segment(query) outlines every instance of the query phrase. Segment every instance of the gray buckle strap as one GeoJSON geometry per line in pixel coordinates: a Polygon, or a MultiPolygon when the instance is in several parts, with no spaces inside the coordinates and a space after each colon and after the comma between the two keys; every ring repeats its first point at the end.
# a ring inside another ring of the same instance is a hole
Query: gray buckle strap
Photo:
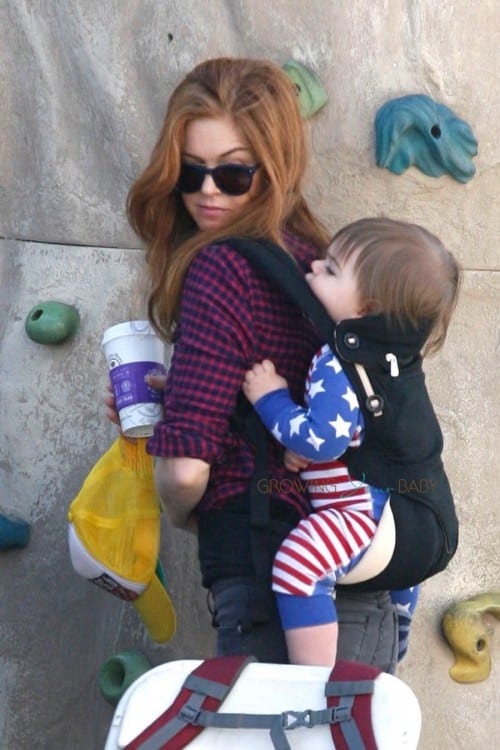
{"type": "Polygon", "coordinates": [[[351,718],[351,714],[350,707],[346,705],[339,705],[339,706],[316,710],[310,709],[302,712],[292,711],[286,711],[281,714],[283,730],[291,730],[300,727],[310,728],[321,725],[339,723],[347,721],[351,718]]]}
{"type": "Polygon", "coordinates": [[[188,703],[184,705],[177,715],[161,727],[150,737],[141,744],[141,750],[157,750],[162,747],[188,725],[196,724],[196,717],[200,712],[200,708],[206,696],[201,694],[194,694],[190,699],[188,703]]]}
{"type": "MultiPolygon", "coordinates": [[[[310,709],[303,711],[286,711],[279,714],[263,714],[219,713],[202,709],[191,701],[183,707],[179,714],[179,718],[186,722],[203,727],[245,729],[269,729],[272,742],[275,750],[291,750],[284,732],[302,727],[308,729],[320,725],[338,723],[354,724],[355,731],[358,731],[351,717],[351,711],[352,701],[343,699],[339,706],[315,710],[310,709]]],[[[351,750],[364,750],[364,744],[358,746],[353,745],[351,750]]],[[[348,736],[354,736],[354,732],[348,731],[348,736]]],[[[349,741],[347,735],[345,740],[349,741]]]]}
{"type": "Polygon", "coordinates": [[[300,727],[311,728],[321,725],[345,722],[351,719],[351,708],[352,702],[342,701],[341,705],[317,710],[310,709],[303,711],[285,711],[280,714],[252,714],[215,712],[199,708],[191,702],[185,705],[179,713],[179,717],[186,722],[205,727],[224,728],[270,728],[276,724],[283,730],[287,731],[296,729],[300,727]]]}
{"type": "Polygon", "coordinates": [[[344,696],[349,696],[365,694],[373,694],[374,690],[374,680],[362,680],[360,681],[346,681],[338,682],[330,681],[326,683],[325,690],[325,697],[344,696]]]}
{"type": "Polygon", "coordinates": [[[233,685],[226,685],[191,673],[186,679],[182,687],[190,690],[194,693],[198,693],[215,698],[221,701],[225,698],[233,685]]]}
{"type": "Polygon", "coordinates": [[[345,711],[348,715],[347,720],[341,722],[340,729],[349,750],[366,750],[366,747],[356,722],[351,713],[352,708],[354,701],[354,694],[348,695],[342,694],[339,705],[335,708],[345,711]]]}
{"type": "Polygon", "coordinates": [[[188,711],[185,714],[183,709],[182,713],[185,720],[189,720],[187,716],[191,715],[191,723],[198,726],[227,729],[269,729],[272,742],[275,750],[291,750],[290,746],[284,734],[284,728],[289,728],[284,725],[284,718],[285,714],[267,714],[218,713],[201,709],[197,711],[196,707],[187,706],[188,711]]]}
{"type": "Polygon", "coordinates": [[[182,707],[177,716],[158,729],[155,734],[143,743],[140,750],[156,750],[165,744],[183,729],[187,725],[197,725],[202,703],[208,695],[221,701],[225,698],[232,686],[218,683],[191,673],[184,682],[183,687],[193,691],[193,694],[187,703],[182,707]]]}
{"type": "MultiPolygon", "coordinates": [[[[341,724],[340,728],[349,749],[350,750],[366,750],[366,747],[356,722],[353,717],[349,719],[349,720],[341,724]]],[[[347,704],[350,711],[355,697],[348,698],[344,697],[341,700],[341,704],[347,704]]]]}

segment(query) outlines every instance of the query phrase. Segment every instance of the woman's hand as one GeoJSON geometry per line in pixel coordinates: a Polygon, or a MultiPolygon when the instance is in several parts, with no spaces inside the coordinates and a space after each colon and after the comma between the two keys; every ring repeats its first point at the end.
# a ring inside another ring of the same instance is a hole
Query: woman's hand
{"type": "MultiPolygon", "coordinates": [[[[114,393],[111,383],[108,383],[107,388],[107,393],[105,397],[106,413],[107,418],[114,424],[120,427],[120,422],[118,412],[116,408],[114,393]]],[[[166,375],[157,374],[155,375],[146,375],[145,379],[148,385],[153,388],[160,391],[164,390],[166,382],[166,375]]]]}
{"type": "Polygon", "coordinates": [[[113,390],[111,383],[108,383],[107,388],[107,392],[105,397],[106,413],[107,418],[114,424],[120,427],[120,422],[118,412],[116,408],[114,395],[113,390]]]}
{"type": "Polygon", "coordinates": [[[243,391],[248,400],[253,404],[266,394],[273,391],[288,387],[287,382],[284,378],[277,373],[273,363],[269,360],[264,360],[263,362],[254,364],[251,370],[247,370],[242,387],[243,391]]]}

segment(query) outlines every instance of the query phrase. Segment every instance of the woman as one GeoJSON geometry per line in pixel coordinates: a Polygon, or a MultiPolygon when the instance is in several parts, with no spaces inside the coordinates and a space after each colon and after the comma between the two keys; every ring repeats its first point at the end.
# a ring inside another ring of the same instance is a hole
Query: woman
{"type": "MultiPolygon", "coordinates": [[[[273,599],[261,604],[257,591],[254,542],[250,529],[249,489],[254,467],[254,449],[246,433],[237,427],[234,417],[244,372],[258,359],[271,358],[288,380],[293,397],[299,399],[310,358],[319,344],[316,333],[293,304],[256,274],[224,238],[235,236],[265,237],[281,244],[306,273],[313,259],[324,252],[329,236],[310,210],[301,192],[306,163],[306,145],[293,84],[278,66],[268,61],[221,58],[199,64],[174,90],[150,163],[130,190],[127,215],[134,230],[145,243],[151,289],[148,306],[149,317],[160,334],[175,345],[165,390],[165,421],[158,423],[147,448],[156,458],[156,483],[166,514],[175,526],[197,531],[203,584],[211,593],[218,654],[251,653],[266,662],[287,662],[286,646],[273,599]]],[[[353,601],[346,597],[346,609],[353,611],[357,627],[342,627],[343,607],[339,597],[339,622],[347,642],[339,642],[339,656],[376,662],[389,669],[394,657],[394,614],[385,596],[358,595],[353,601]]],[[[269,441],[267,452],[269,482],[261,489],[269,498],[273,537],[269,561],[287,530],[309,513],[309,503],[299,484],[285,467],[280,444],[269,441]]]]}

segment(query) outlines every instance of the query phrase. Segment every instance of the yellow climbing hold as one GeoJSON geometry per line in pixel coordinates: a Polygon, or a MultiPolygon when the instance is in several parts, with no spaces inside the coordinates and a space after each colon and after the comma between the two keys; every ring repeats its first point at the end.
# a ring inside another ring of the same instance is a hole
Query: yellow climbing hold
{"type": "Polygon", "coordinates": [[[454,604],[445,611],[442,620],[442,627],[443,633],[455,656],[455,663],[449,671],[451,678],[461,683],[470,683],[482,681],[489,677],[491,670],[491,639],[493,632],[493,628],[482,616],[488,614],[500,620],[500,591],[495,591],[478,595],[454,604]]]}

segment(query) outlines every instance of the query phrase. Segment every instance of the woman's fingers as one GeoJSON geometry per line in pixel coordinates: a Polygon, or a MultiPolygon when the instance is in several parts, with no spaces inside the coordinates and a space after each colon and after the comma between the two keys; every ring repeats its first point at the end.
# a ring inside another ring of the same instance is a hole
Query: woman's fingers
{"type": "Polygon", "coordinates": [[[166,375],[158,374],[153,375],[146,375],[145,379],[148,385],[153,388],[157,390],[164,390],[166,383],[166,375]]]}

